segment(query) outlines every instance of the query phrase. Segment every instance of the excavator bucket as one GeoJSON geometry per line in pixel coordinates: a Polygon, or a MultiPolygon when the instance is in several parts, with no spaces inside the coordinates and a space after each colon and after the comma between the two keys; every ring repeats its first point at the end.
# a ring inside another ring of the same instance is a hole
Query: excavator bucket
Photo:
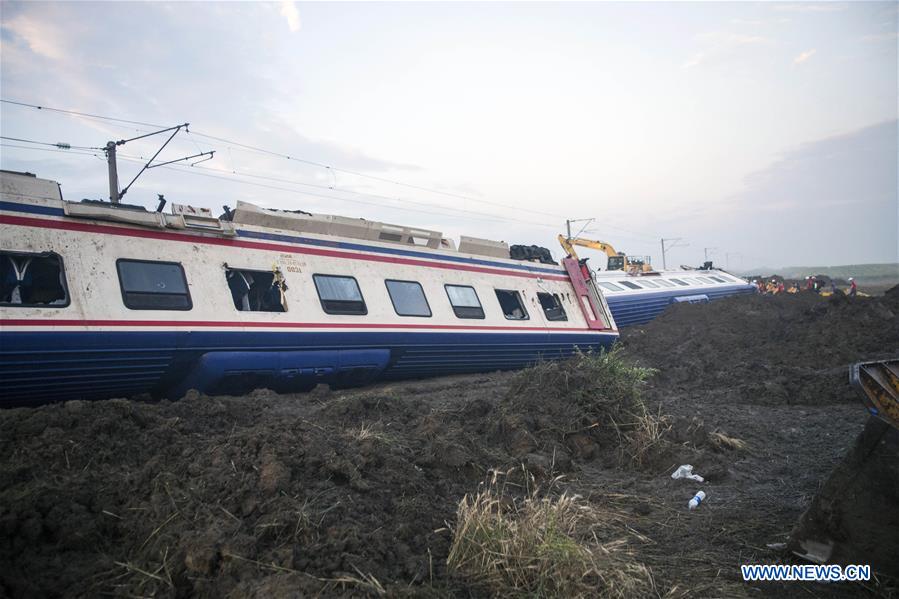
{"type": "Polygon", "coordinates": [[[850,368],[850,382],[861,391],[870,416],[863,430],[842,462],[836,467],[794,529],[788,547],[796,555],[812,562],[844,565],[853,564],[869,564],[874,574],[899,579],[899,456],[899,359],[886,361],[857,363],[850,368]]]}
{"type": "Polygon", "coordinates": [[[850,383],[862,392],[866,406],[872,415],[881,419],[899,430],[899,360],[859,363],[852,366],[850,370],[850,383]]]}

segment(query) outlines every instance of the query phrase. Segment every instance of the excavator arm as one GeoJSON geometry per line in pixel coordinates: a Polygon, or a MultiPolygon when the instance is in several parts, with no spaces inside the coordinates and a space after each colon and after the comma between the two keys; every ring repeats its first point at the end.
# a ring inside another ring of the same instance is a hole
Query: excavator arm
{"type": "Polygon", "coordinates": [[[606,254],[608,258],[607,263],[607,270],[617,270],[630,271],[632,268],[638,271],[647,272],[653,270],[648,259],[630,259],[623,253],[617,252],[612,245],[605,242],[580,238],[569,238],[559,234],[558,240],[562,248],[568,255],[576,260],[579,259],[574,246],[579,246],[600,251],[606,254]]]}
{"type": "Polygon", "coordinates": [[[608,257],[618,256],[617,252],[610,244],[600,241],[577,238],[568,238],[563,235],[559,235],[558,240],[564,251],[573,258],[577,260],[579,258],[574,248],[575,245],[589,248],[604,252],[608,257]]]}

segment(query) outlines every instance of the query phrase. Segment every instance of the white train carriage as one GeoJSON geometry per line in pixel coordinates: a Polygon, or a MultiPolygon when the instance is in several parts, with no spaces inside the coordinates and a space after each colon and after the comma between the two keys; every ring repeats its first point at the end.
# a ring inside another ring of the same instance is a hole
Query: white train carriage
{"type": "Polygon", "coordinates": [[[357,219],[271,211],[240,203],[228,218],[216,219],[208,211],[175,205],[170,214],[106,202],[64,202],[58,184],[26,174],[3,172],[0,214],[0,402],[10,405],[80,398],[89,399],[147,393],[176,399],[191,387],[210,394],[232,394],[263,386],[283,392],[307,389],[318,383],[352,385],[377,380],[520,368],[542,359],[560,359],[575,351],[608,348],[619,336],[600,289],[582,275],[575,260],[563,260],[561,266],[510,260],[506,244],[463,237],[458,249],[440,234],[357,219]]]}

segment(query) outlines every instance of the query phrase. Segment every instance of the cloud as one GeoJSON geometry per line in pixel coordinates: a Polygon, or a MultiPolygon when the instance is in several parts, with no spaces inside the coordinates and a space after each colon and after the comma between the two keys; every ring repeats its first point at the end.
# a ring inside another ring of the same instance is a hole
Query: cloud
{"type": "Polygon", "coordinates": [[[769,45],[774,41],[767,37],[728,32],[710,32],[695,36],[696,40],[704,45],[705,49],[696,53],[681,65],[681,69],[690,69],[713,60],[718,60],[734,54],[741,48],[747,46],[769,45]]]}
{"type": "Polygon", "coordinates": [[[862,36],[860,40],[867,42],[874,42],[891,41],[899,39],[899,32],[889,32],[874,34],[870,34],[862,36]]]}
{"type": "Polygon", "coordinates": [[[727,201],[719,204],[721,212],[716,223],[722,225],[728,216],[739,224],[744,247],[749,247],[753,234],[792,240],[791,255],[783,257],[784,262],[803,261],[816,264],[866,262],[876,255],[881,262],[893,262],[899,259],[899,224],[897,220],[897,170],[899,163],[896,119],[847,133],[805,143],[784,153],[766,168],[748,175],[744,181],[744,189],[727,201]]]}
{"type": "Polygon", "coordinates": [[[692,57],[681,65],[681,69],[690,69],[700,65],[705,57],[705,53],[699,52],[692,57]]]}
{"type": "Polygon", "coordinates": [[[748,26],[755,27],[766,26],[790,23],[791,19],[787,17],[777,17],[779,18],[761,19],[749,19],[735,18],[730,20],[730,24],[741,26],[748,26]]]}
{"type": "Polygon", "coordinates": [[[772,7],[777,11],[802,13],[825,12],[838,12],[846,9],[846,5],[841,3],[831,2],[807,2],[799,4],[781,4],[777,3],[772,7]]]}
{"type": "Polygon", "coordinates": [[[699,40],[723,46],[737,46],[755,44],[760,44],[771,43],[771,39],[761,36],[727,32],[712,32],[696,36],[699,40]]]}
{"type": "Polygon", "coordinates": [[[804,63],[816,53],[816,49],[811,49],[803,52],[794,58],[793,63],[795,65],[800,65],[804,63]]]}
{"type": "Polygon", "coordinates": [[[8,19],[4,19],[2,29],[10,33],[24,42],[32,52],[46,58],[57,61],[62,61],[67,58],[67,54],[60,42],[64,37],[61,30],[57,28],[46,20],[34,18],[26,14],[20,14],[8,19]]]}
{"type": "Polygon", "coordinates": [[[299,12],[295,2],[292,0],[282,0],[281,5],[280,14],[286,18],[288,26],[291,32],[295,32],[300,30],[301,24],[299,12]]]}

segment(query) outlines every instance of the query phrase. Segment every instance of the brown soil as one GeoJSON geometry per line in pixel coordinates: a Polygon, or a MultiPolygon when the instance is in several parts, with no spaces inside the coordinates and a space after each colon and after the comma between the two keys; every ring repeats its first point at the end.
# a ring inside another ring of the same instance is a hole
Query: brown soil
{"type": "Polygon", "coordinates": [[[486,590],[447,572],[445,567],[456,504],[495,468],[525,468],[540,482],[564,474],[562,485],[592,502],[632,513],[633,557],[651,569],[657,596],[892,596],[897,581],[884,579],[865,584],[745,584],[740,577],[739,565],[789,560],[781,546],[831,469],[852,445],[868,417],[855,391],[848,387],[847,366],[854,361],[899,355],[899,291],[877,298],[821,298],[812,295],[732,298],[703,306],[679,305],[643,328],[626,331],[622,338],[630,359],[659,370],[644,390],[649,406],[671,416],[665,448],[638,469],[623,461],[607,429],[572,431],[571,410],[555,408],[554,389],[542,395],[512,372],[377,385],[357,390],[280,396],[264,391],[233,398],[188,397],[181,401],[154,403],[126,400],[79,402],[0,411],[0,596],[126,596],[274,597],[351,595],[482,596],[486,590]],[[709,480],[702,484],[669,478],[670,471],[687,462],[709,480]],[[747,446],[736,450],[711,440],[712,431],[742,440],[747,446]],[[687,500],[702,487],[709,499],[694,513],[686,509],[687,500]]]}

